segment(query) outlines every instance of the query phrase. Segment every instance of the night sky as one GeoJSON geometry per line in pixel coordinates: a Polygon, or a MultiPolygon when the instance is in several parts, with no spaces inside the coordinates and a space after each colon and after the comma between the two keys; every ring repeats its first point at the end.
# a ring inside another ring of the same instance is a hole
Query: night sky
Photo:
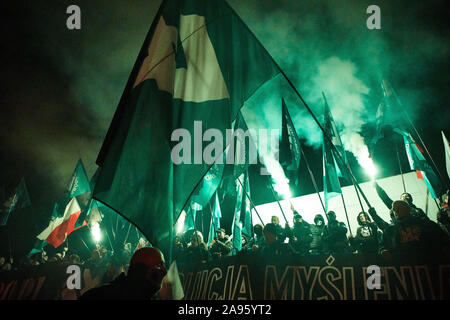
{"type": "MultiPolygon", "coordinates": [[[[97,168],[95,161],[129,75],[148,29],[160,4],[160,0],[118,1],[30,1],[18,0],[13,6],[2,4],[3,19],[0,130],[0,186],[9,196],[23,176],[26,180],[33,207],[12,213],[7,229],[16,254],[29,251],[34,243],[36,234],[46,227],[54,202],[61,198],[79,158],[83,159],[89,178],[97,168]],[[81,9],[81,30],[68,30],[66,26],[66,7],[76,3],[81,9]]],[[[358,131],[365,139],[372,133],[376,109],[382,97],[380,80],[385,77],[397,92],[448,185],[441,131],[450,139],[448,46],[449,28],[446,1],[424,1],[258,0],[229,0],[230,4],[254,33],[291,80],[317,115],[322,113],[321,92],[325,90],[333,115],[341,131],[358,131]],[[381,9],[381,30],[368,30],[366,26],[366,7],[376,3],[381,9]]],[[[322,178],[320,132],[303,106],[291,97],[288,105],[320,187],[322,178]]],[[[386,139],[378,143],[372,154],[381,171],[379,177],[399,174],[394,141],[395,137],[386,132],[386,139]]],[[[268,202],[268,192],[256,176],[251,186],[254,203],[259,204],[268,202]]],[[[303,184],[295,191],[296,195],[312,193],[313,189],[305,169],[302,173],[303,184]]],[[[347,153],[359,181],[369,180],[352,156],[347,153]]],[[[405,171],[408,165],[404,148],[400,148],[401,162],[405,171]]],[[[3,255],[8,249],[5,244],[6,227],[1,229],[3,255]]],[[[268,111],[262,113],[269,123],[274,116],[268,111]]]]}

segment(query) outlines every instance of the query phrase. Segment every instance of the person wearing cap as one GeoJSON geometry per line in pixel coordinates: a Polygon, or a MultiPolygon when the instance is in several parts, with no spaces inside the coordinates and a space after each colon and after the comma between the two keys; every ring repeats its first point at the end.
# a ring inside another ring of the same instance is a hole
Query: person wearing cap
{"type": "Polygon", "coordinates": [[[440,258],[440,255],[448,253],[449,242],[449,238],[435,222],[411,215],[411,206],[405,201],[399,200],[393,202],[392,209],[396,218],[395,223],[387,228],[384,232],[383,237],[383,250],[393,254],[398,257],[402,256],[409,258],[413,257],[424,258],[440,258]]]}
{"type": "Polygon", "coordinates": [[[222,227],[216,231],[216,236],[211,242],[208,249],[213,259],[217,259],[221,257],[230,255],[233,245],[228,235],[226,235],[225,231],[222,227]]]}
{"type": "Polygon", "coordinates": [[[131,258],[127,274],[121,273],[113,282],[89,290],[80,297],[80,300],[148,300],[154,298],[161,288],[163,277],[167,274],[167,270],[163,254],[159,249],[152,247],[144,247],[136,251],[131,258]]]}

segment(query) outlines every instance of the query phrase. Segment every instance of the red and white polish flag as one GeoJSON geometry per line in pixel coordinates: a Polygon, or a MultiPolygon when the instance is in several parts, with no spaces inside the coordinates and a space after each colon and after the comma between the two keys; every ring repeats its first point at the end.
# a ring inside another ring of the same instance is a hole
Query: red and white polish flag
{"type": "MultiPolygon", "coordinates": [[[[63,216],[50,221],[48,227],[37,236],[38,239],[43,240],[51,244],[55,248],[61,245],[66,239],[69,234],[78,228],[75,229],[75,224],[81,213],[80,207],[75,197],[73,197],[66,206],[63,216]]],[[[86,225],[85,221],[82,226],[86,225]]]]}

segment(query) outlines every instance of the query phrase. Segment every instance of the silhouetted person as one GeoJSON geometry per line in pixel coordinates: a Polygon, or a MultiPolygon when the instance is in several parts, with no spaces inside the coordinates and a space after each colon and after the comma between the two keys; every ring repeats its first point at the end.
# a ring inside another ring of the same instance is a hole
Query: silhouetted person
{"type": "Polygon", "coordinates": [[[286,239],[286,235],[285,230],[280,224],[279,219],[277,216],[272,216],[271,219],[271,223],[275,225],[277,234],[277,241],[281,242],[282,243],[286,239]]]}
{"type": "Polygon", "coordinates": [[[296,253],[292,246],[288,244],[279,241],[277,237],[277,230],[276,225],[272,223],[269,223],[265,225],[263,232],[265,240],[265,245],[260,252],[264,255],[288,255],[296,253]]]}
{"type": "Polygon", "coordinates": [[[211,260],[211,256],[208,250],[207,246],[204,242],[202,233],[200,231],[196,231],[191,235],[191,240],[185,252],[185,257],[186,261],[194,262],[198,261],[203,263],[211,260]]]}
{"type": "MultiPolygon", "coordinates": [[[[405,201],[410,206],[411,210],[411,216],[416,217],[427,219],[428,219],[427,215],[425,214],[423,210],[417,207],[413,204],[413,199],[410,193],[405,192],[400,195],[400,200],[405,201]]],[[[381,199],[388,209],[392,208],[393,201],[381,187],[375,182],[374,182],[377,194],[381,199]]]]}
{"type": "Polygon", "coordinates": [[[386,229],[383,235],[383,249],[388,251],[398,257],[404,257],[409,258],[413,257],[437,259],[444,253],[444,249],[448,249],[449,241],[448,237],[436,223],[430,220],[411,215],[411,208],[407,202],[399,200],[394,202],[392,209],[396,217],[396,222],[391,226],[386,229]]]}
{"type": "Polygon", "coordinates": [[[328,222],[323,232],[323,240],[325,244],[327,252],[330,253],[345,253],[349,252],[349,247],[347,238],[346,233],[347,235],[347,228],[343,222],[339,222],[336,218],[336,215],[334,211],[329,211],[327,214],[328,222]]]}
{"type": "Polygon", "coordinates": [[[286,233],[288,233],[289,240],[289,244],[291,244],[294,249],[300,254],[304,255],[309,254],[309,252],[312,240],[311,228],[310,224],[303,220],[302,216],[296,211],[294,211],[293,222],[293,226],[292,230],[286,228],[286,233]]]}
{"type": "Polygon", "coordinates": [[[167,272],[164,257],[159,249],[152,247],[144,247],[136,251],[132,256],[127,274],[121,273],[113,282],[87,291],[80,298],[80,300],[147,300],[152,298],[161,288],[162,281],[167,272]]]}
{"type": "Polygon", "coordinates": [[[258,251],[264,246],[265,242],[263,232],[263,227],[261,224],[257,224],[253,226],[254,237],[249,240],[247,246],[247,251],[250,252],[256,252],[258,251]]]}

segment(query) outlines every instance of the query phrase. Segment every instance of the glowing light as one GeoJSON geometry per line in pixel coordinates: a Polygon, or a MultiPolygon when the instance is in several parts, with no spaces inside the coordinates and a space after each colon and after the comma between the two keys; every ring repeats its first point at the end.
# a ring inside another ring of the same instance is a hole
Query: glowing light
{"type": "Polygon", "coordinates": [[[182,233],[184,228],[185,223],[186,213],[183,209],[178,220],[176,224],[176,232],[178,233],[182,233]]]}
{"type": "Polygon", "coordinates": [[[369,156],[364,154],[360,154],[359,156],[358,154],[358,161],[361,166],[365,169],[367,174],[374,180],[378,171],[373,161],[369,156]]]}
{"type": "Polygon", "coordinates": [[[280,195],[288,199],[292,198],[292,196],[289,185],[289,179],[285,175],[284,171],[279,162],[273,158],[269,156],[264,158],[264,163],[266,167],[268,172],[271,176],[274,184],[274,190],[280,195]]]}
{"type": "Polygon", "coordinates": [[[91,233],[94,240],[97,244],[101,239],[101,231],[98,223],[96,223],[92,225],[91,229],[91,233]]]}

